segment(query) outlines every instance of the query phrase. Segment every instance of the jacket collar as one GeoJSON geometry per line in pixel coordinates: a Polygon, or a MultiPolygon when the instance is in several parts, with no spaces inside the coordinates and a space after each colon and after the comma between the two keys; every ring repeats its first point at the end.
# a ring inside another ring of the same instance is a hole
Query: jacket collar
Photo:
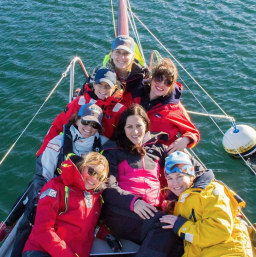
{"type": "Polygon", "coordinates": [[[78,188],[82,189],[83,191],[85,190],[84,181],[82,177],[75,164],[69,159],[62,163],[60,170],[61,170],[61,176],[63,180],[64,185],[78,188]]]}
{"type": "Polygon", "coordinates": [[[76,188],[79,189],[83,191],[89,192],[92,194],[96,194],[102,191],[103,190],[105,185],[101,185],[97,190],[97,191],[90,190],[86,190],[85,188],[84,181],[82,176],[78,170],[76,166],[72,160],[74,160],[78,161],[82,160],[82,157],[74,156],[78,158],[75,158],[71,156],[69,159],[64,161],[61,166],[61,175],[63,182],[64,185],[72,188],[76,188]]]}
{"type": "Polygon", "coordinates": [[[177,82],[175,85],[175,89],[172,93],[171,95],[167,95],[159,97],[150,101],[149,94],[150,96],[150,85],[146,84],[141,84],[140,86],[141,88],[134,89],[132,93],[133,97],[141,97],[140,104],[144,107],[146,111],[150,111],[151,109],[158,108],[163,106],[167,107],[170,104],[175,105],[179,103],[183,89],[182,85],[181,84],[177,82]]]}
{"type": "Polygon", "coordinates": [[[169,137],[168,133],[162,132],[150,132],[150,139],[146,141],[143,145],[152,144],[153,144],[157,142],[160,140],[167,142],[169,138],[169,137]]]}
{"type": "Polygon", "coordinates": [[[196,188],[205,189],[215,178],[214,174],[212,170],[207,170],[201,175],[197,176],[194,180],[193,184],[192,184],[191,188],[196,188]]]}

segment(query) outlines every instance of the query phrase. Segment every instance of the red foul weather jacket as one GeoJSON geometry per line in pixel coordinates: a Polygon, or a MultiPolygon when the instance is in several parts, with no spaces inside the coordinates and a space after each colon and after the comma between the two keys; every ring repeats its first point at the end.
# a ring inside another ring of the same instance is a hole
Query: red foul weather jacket
{"type": "Polygon", "coordinates": [[[180,97],[182,93],[183,89],[182,85],[180,83],[176,83],[174,92],[170,95],[160,97],[154,100],[150,101],[149,98],[150,87],[147,85],[141,84],[138,88],[133,90],[129,93],[124,96],[123,102],[127,107],[133,103],[141,104],[145,109],[151,122],[150,131],[153,132],[157,132],[161,131],[166,133],[170,136],[168,142],[161,142],[169,146],[169,145],[174,142],[177,138],[178,133],[180,133],[181,137],[187,137],[191,139],[191,143],[187,147],[191,148],[195,146],[199,141],[200,137],[199,131],[192,122],[186,110],[180,101],[180,97]]]}
{"type": "Polygon", "coordinates": [[[50,180],[42,189],[40,194],[34,226],[28,240],[25,245],[23,252],[30,251],[39,251],[48,253],[51,257],[89,257],[94,238],[94,232],[99,216],[101,209],[101,203],[100,196],[101,192],[96,193],[85,190],[83,178],[76,167],[70,159],[69,159],[60,166],[62,171],[61,175],[50,180]],[[65,205],[65,199],[67,203],[65,205]]]}
{"type": "Polygon", "coordinates": [[[68,104],[63,112],[58,115],[53,122],[40,148],[37,153],[37,157],[41,155],[45,149],[49,141],[63,131],[63,125],[67,124],[70,118],[74,113],[78,112],[81,106],[88,103],[94,103],[101,107],[103,111],[102,125],[105,129],[104,134],[107,138],[111,138],[114,132],[114,128],[118,123],[120,116],[126,108],[123,104],[120,103],[123,95],[123,91],[118,90],[111,96],[104,100],[98,99],[92,90],[88,85],[85,85],[84,94],[78,97],[68,104]]]}

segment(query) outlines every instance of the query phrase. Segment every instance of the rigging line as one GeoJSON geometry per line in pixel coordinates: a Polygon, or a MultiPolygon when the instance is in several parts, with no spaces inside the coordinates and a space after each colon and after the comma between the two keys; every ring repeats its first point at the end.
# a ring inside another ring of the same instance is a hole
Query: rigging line
{"type": "MultiPolygon", "coordinates": [[[[236,147],[235,148],[231,141],[227,138],[228,142],[232,145],[240,157],[254,174],[255,176],[256,174],[256,173],[253,169],[249,164],[238,151],[236,147]]],[[[205,111],[207,113],[208,113],[204,107],[194,94],[189,88],[186,84],[179,75],[180,78],[184,83],[189,90],[193,95],[198,102],[205,111]]],[[[224,133],[215,121],[210,115],[208,115],[213,122],[219,130],[223,135],[223,136],[225,135],[224,133]]],[[[142,23],[145,27],[159,43],[161,43],[151,32],[146,26],[142,23]]],[[[216,104],[218,106],[219,106],[214,100],[210,97],[216,104]]],[[[223,111],[225,115],[229,117],[229,116],[223,111]]],[[[169,52],[164,46],[163,47],[167,50],[165,51],[169,52]]],[[[135,14],[135,16],[138,20],[138,16],[137,18],[135,14]]],[[[207,95],[209,94],[206,91],[207,95]]],[[[172,56],[171,52],[170,55],[172,56]]],[[[140,19],[139,21],[141,22],[140,19]]],[[[176,60],[175,57],[174,59],[176,60]]],[[[220,109],[222,110],[221,107],[220,109]]]]}
{"type": "Polygon", "coordinates": [[[190,148],[186,148],[184,149],[186,153],[187,150],[188,154],[190,152],[192,152],[193,155],[199,162],[203,167],[204,169],[208,169],[207,168],[205,165],[194,151],[190,148]]]}
{"type": "MultiPolygon", "coordinates": [[[[33,184],[33,181],[25,191],[22,196],[21,196],[19,200],[16,204],[12,209],[8,216],[7,217],[4,221],[4,224],[6,224],[6,222],[8,219],[12,214],[15,210],[18,205],[22,200],[22,199],[26,194],[29,190],[33,184]]],[[[0,228],[1,230],[2,225],[0,228]]],[[[27,199],[23,200],[24,201],[27,199]]]]}
{"type": "MultiPolygon", "coordinates": [[[[236,151],[237,153],[240,157],[245,163],[248,168],[254,173],[255,176],[256,174],[256,173],[250,165],[243,157],[239,152],[237,149],[229,139],[227,138],[228,141],[236,151]]],[[[214,119],[209,115],[206,116],[209,116],[211,120],[212,120],[215,125],[219,130],[222,134],[224,136],[225,134],[222,130],[218,125],[214,119]]]]}
{"type": "MultiPolygon", "coordinates": [[[[138,47],[144,62],[144,65],[147,67],[146,61],[143,51],[141,43],[139,37],[134,19],[133,18],[133,23],[131,20],[128,10],[131,10],[131,6],[129,9],[128,6],[125,10],[130,24],[134,33],[136,41],[138,45],[138,47]]],[[[124,5],[125,5],[124,0],[122,0],[124,5]]],[[[130,5],[129,0],[128,0],[128,4],[130,5]]]]}
{"type": "Polygon", "coordinates": [[[197,98],[193,92],[182,78],[180,75],[179,77],[183,83],[189,91],[197,101],[202,108],[206,113],[205,114],[203,113],[199,113],[190,111],[186,111],[189,113],[196,114],[204,116],[208,116],[211,117],[209,116],[220,118],[225,118],[231,121],[231,122],[235,121],[234,117],[226,115],[214,115],[209,113],[205,108],[198,98],[197,98]]]}
{"type": "MultiPolygon", "coordinates": [[[[201,103],[190,89],[182,78],[179,75],[179,77],[187,88],[195,98],[207,114],[208,114],[210,115],[206,115],[208,116],[223,135],[224,136],[225,134],[216,122],[201,103]]],[[[254,174],[255,176],[256,174],[256,173],[250,165],[243,157],[239,152],[237,149],[229,139],[227,138],[228,141],[236,151],[240,157],[245,163],[248,168],[249,166],[249,168],[254,174]]],[[[230,116],[225,116],[228,117],[232,117],[230,116]]]]}
{"type": "Polygon", "coordinates": [[[187,110],[188,113],[193,114],[199,115],[202,116],[211,116],[211,117],[227,119],[231,121],[233,121],[234,118],[231,116],[220,115],[212,114],[207,113],[209,112],[205,113],[201,113],[192,111],[189,111],[187,110]]]}
{"type": "Polygon", "coordinates": [[[116,31],[115,20],[114,15],[113,4],[112,0],[111,1],[112,14],[113,24],[114,28],[115,38],[117,37],[116,31]]]}
{"type": "Polygon", "coordinates": [[[166,51],[181,67],[190,77],[204,92],[215,104],[224,114],[228,116],[226,113],[220,106],[207,92],[193,77],[185,68],[171,53],[161,42],[147,27],[138,17],[137,15],[133,13],[133,14],[136,18],[145,28],[155,39],[166,51]]]}
{"type": "Polygon", "coordinates": [[[146,63],[144,55],[141,44],[138,33],[136,28],[135,21],[134,23],[132,22],[129,14],[127,10],[128,9],[124,9],[126,10],[128,19],[134,33],[136,40],[136,41],[138,44],[139,49],[143,59],[144,63],[146,63]]]}
{"type": "Polygon", "coordinates": [[[131,15],[130,16],[128,12],[128,17],[131,16],[132,23],[130,20],[129,18],[129,20],[131,24],[132,28],[133,28],[134,25],[134,29],[133,30],[137,40],[140,52],[142,56],[144,63],[144,64],[147,68],[147,65],[143,50],[139,36],[138,32],[134,18],[132,14],[131,8],[130,1],[128,0],[129,9],[127,10],[130,10],[131,15]],[[133,22],[133,27],[132,25],[133,22]],[[135,32],[134,30],[135,28],[135,32]]]}
{"type": "Polygon", "coordinates": [[[249,223],[249,224],[254,231],[255,232],[256,232],[256,228],[254,226],[247,217],[241,209],[240,211],[244,217],[247,223],[249,223]]]}
{"type": "Polygon", "coordinates": [[[40,108],[38,110],[32,118],[25,128],[16,140],[9,149],[2,159],[1,158],[0,165],[1,165],[6,158],[14,147],[18,141],[24,133],[35,118],[45,104],[56,89],[62,80],[63,78],[67,76],[67,72],[68,72],[72,65],[73,59],[71,62],[64,73],[62,73],[62,76],[55,86],[51,91],[44,101],[40,108]]]}

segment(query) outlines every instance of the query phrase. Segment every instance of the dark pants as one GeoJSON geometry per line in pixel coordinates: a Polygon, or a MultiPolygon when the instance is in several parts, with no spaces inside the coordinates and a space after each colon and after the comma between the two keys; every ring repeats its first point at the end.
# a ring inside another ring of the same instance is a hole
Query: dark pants
{"type": "Polygon", "coordinates": [[[163,222],[161,224],[159,220],[165,213],[158,211],[155,216],[144,220],[140,218],[137,214],[132,211],[121,209],[115,206],[104,204],[103,206],[102,213],[106,224],[114,235],[120,238],[130,240],[137,244],[142,245],[141,246],[135,257],[180,257],[184,254],[183,244],[183,240],[179,237],[173,233],[172,229],[162,229],[163,222]]]}
{"type": "Polygon", "coordinates": [[[23,256],[21,257],[50,257],[50,255],[46,253],[39,251],[27,251],[21,255],[23,256]]]}
{"type": "Polygon", "coordinates": [[[32,225],[34,225],[34,223],[39,194],[43,186],[46,182],[46,180],[41,176],[37,174],[34,177],[32,186],[30,190],[28,192],[28,196],[29,200],[26,206],[23,217],[19,224],[16,234],[15,240],[12,252],[11,257],[21,257],[23,249],[32,229],[32,225]]]}
{"type": "Polygon", "coordinates": [[[17,222],[24,212],[28,199],[28,194],[32,187],[32,182],[30,182],[30,183],[22,195],[16,201],[13,206],[9,216],[5,223],[6,223],[7,226],[12,226],[17,222]]]}

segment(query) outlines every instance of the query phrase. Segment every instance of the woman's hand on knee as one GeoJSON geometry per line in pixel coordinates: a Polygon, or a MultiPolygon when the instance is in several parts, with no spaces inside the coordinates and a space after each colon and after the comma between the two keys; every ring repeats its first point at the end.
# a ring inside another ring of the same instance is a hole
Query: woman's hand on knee
{"type": "Polygon", "coordinates": [[[152,217],[154,217],[154,212],[157,212],[157,209],[153,206],[147,203],[143,200],[137,200],[134,205],[134,212],[139,215],[142,219],[150,219],[150,215],[152,217]]]}
{"type": "Polygon", "coordinates": [[[166,223],[171,225],[167,225],[161,227],[164,229],[168,229],[173,228],[176,221],[177,221],[178,217],[173,215],[164,215],[166,216],[162,216],[160,219],[161,224],[162,223],[166,223]]]}

